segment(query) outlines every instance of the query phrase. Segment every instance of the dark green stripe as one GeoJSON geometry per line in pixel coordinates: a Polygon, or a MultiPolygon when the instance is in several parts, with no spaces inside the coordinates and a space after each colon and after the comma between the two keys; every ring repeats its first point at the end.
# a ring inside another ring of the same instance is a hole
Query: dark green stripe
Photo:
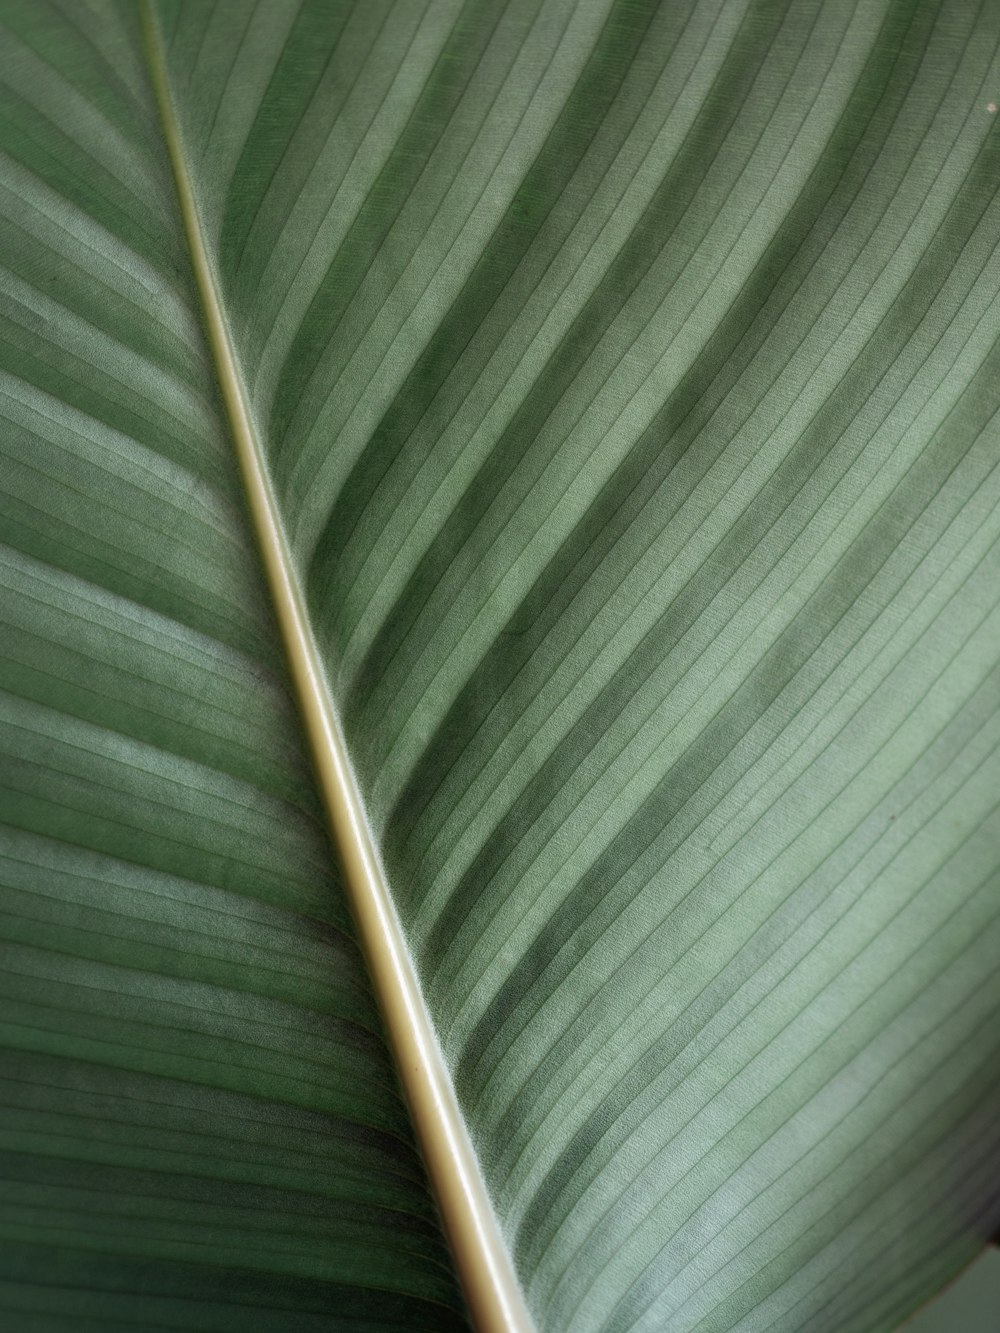
{"type": "MultiPolygon", "coordinates": [[[[665,12],[658,0],[629,0],[616,6],[545,143],[456,300],[370,438],[336,500],[309,567],[307,591],[318,616],[331,603],[334,588],[349,588],[381,531],[373,516],[394,511],[474,380],[478,377],[588,204],[593,184],[600,182],[624,144],[690,14],[689,6],[672,6],[665,12]],[[653,49],[658,53],[657,63],[635,61],[639,49],[656,14],[664,18],[653,49]]],[[[343,623],[344,611],[335,601],[338,622],[343,623]]]]}
{"type": "MultiPolygon", "coordinates": [[[[782,362],[799,341],[798,321],[784,318],[804,279],[815,278],[815,266],[867,177],[919,64],[917,55],[897,68],[884,100],[880,98],[884,68],[907,25],[908,5],[900,4],[840,124],[833,159],[839,169],[814,177],[780,230],[725,321],[646,432],[510,620],[456,702],[400,796],[384,832],[389,857],[402,859],[419,823],[422,841],[429,841],[465,785],[484,764],[524,705],[522,701],[535,696],[592,611],[615,595],[617,579],[642,556],[652,520],[662,530],[727,444],[719,434],[700,440],[704,427],[776,330],[788,347],[782,362]],[[699,465],[686,490],[674,489],[651,516],[646,508],[695,441],[699,442],[699,465]],[[576,610],[584,588],[587,608],[576,610]],[[504,697],[516,682],[516,698],[504,697]]],[[[729,571],[724,558],[700,576],[712,595],[729,571]]],[[[828,298],[836,284],[836,273],[822,284],[818,299],[828,298]]],[[[666,645],[660,640],[642,655],[655,661],[666,645]]],[[[691,624],[691,610],[674,622],[680,634],[691,624]]],[[[770,384],[757,380],[754,391],[761,397],[770,384]]],[[[881,177],[888,196],[898,181],[881,177]]],[[[613,693],[625,692],[620,679],[609,687],[613,693]]],[[[514,830],[509,843],[515,845],[524,830],[514,830]]]]}
{"type": "MultiPolygon", "coordinates": [[[[872,169],[918,69],[927,23],[915,41],[904,41],[911,20],[908,0],[896,4],[824,157],[825,167],[813,176],[723,322],[667,402],[503,629],[433,738],[394,807],[384,835],[390,856],[401,858],[419,823],[423,842],[431,840],[462,790],[487,760],[523,707],[522,700],[533,698],[562,657],[562,647],[616,591],[616,583],[643,553],[651,521],[645,510],[695,442],[699,442],[699,467],[684,491],[678,487],[662,500],[654,521],[661,530],[725,447],[726,439],[700,440],[701,433],[776,330],[786,349],[775,361],[782,365],[800,338],[797,320],[783,323],[804,282],[820,286],[817,302],[832,296],[838,275],[816,267],[872,169]],[[910,57],[892,61],[901,44],[910,57]],[[588,607],[575,610],[584,588],[588,607]],[[504,698],[516,681],[516,698],[504,698]],[[560,646],[545,646],[558,633],[560,646]]],[[[878,202],[885,202],[898,182],[898,176],[880,172],[878,202]]],[[[752,385],[757,401],[771,384],[761,377],[752,385]]]]}
{"type": "MultiPolygon", "coordinates": [[[[422,230],[407,213],[406,205],[442,139],[505,9],[497,0],[469,0],[436,62],[405,128],[318,287],[296,333],[280,379],[267,426],[275,471],[280,485],[293,459],[282,457],[285,433],[315,368],[336,342],[343,319],[364,287],[364,309],[380,308],[396,276],[420,241],[422,230]],[[391,232],[394,236],[392,272],[385,266],[372,265],[391,232]]],[[[435,199],[443,194],[451,181],[427,178],[436,191],[435,199]]],[[[347,345],[345,357],[354,349],[347,345]]]]}
{"type": "MultiPolygon", "coordinates": [[[[666,837],[672,819],[743,738],[849,610],[853,610],[851,634],[856,639],[882,608],[858,600],[998,409],[999,347],[978,373],[952,416],[789,626],[694,743],[665,774],[658,787],[564,903],[558,915],[513,970],[489,1010],[471,1036],[457,1070],[458,1087],[468,1095],[470,1074],[483,1051],[513,1014],[534,1009],[533,988],[544,973],[547,994],[555,988],[579,954],[614,920],[630,896],[625,873],[666,837]]],[[[630,664],[631,685],[655,670],[727,576],[770,529],[775,517],[823,459],[829,435],[836,435],[880,378],[889,353],[901,350],[934,297],[954,241],[945,226],[897,302],[897,320],[892,327],[896,348],[871,346],[832,396],[828,409],[800,438],[771,481],[726,537],[716,568],[703,566],[649,634],[630,664]]],[[[434,997],[463,957],[467,935],[476,938],[483,928],[482,887],[516,849],[519,863],[528,862],[547,832],[537,817],[561,790],[566,773],[576,773],[622,709],[622,682],[614,679],[552,756],[453,893],[426,944],[430,956],[443,958],[431,987],[434,997]]],[[[994,140],[951,210],[951,225],[970,232],[983,212],[981,186],[1000,165],[1000,145],[994,140]]]]}
{"type": "MultiPolygon", "coordinates": [[[[467,583],[483,552],[493,547],[506,517],[532,488],[551,453],[539,443],[549,417],[579,375],[610,324],[644,281],[653,263],[673,235],[737,118],[745,93],[768,56],[781,19],[780,5],[768,3],[746,20],[713,85],[730,89],[726,99],[709,97],[685,143],[642,218],[454,510],[419,563],[396,603],[387,613],[343,707],[348,733],[364,761],[361,774],[367,783],[378,771],[393,736],[389,730],[396,718],[390,706],[411,670],[411,663],[429,639],[448,606],[467,583]]],[[[675,272],[683,268],[688,246],[674,258],[675,272]]],[[[773,87],[766,99],[770,106],[781,90],[773,87]]],[[[658,305],[660,290],[644,298],[658,305]]]]}
{"type": "Polygon", "coordinates": [[[458,1313],[445,1305],[372,1289],[283,1275],[167,1260],[111,1255],[47,1245],[27,1245],[7,1239],[0,1254],[0,1270],[13,1282],[34,1284],[50,1293],[66,1292],[62,1312],[67,1330],[74,1329],[88,1290],[96,1294],[97,1312],[114,1312],[134,1328],[161,1317],[176,1321],[175,1327],[188,1330],[194,1314],[203,1333],[268,1333],[285,1333],[292,1327],[315,1333],[353,1333],[420,1330],[435,1333],[468,1328],[458,1313]],[[84,1263],[88,1287],[79,1287],[84,1263]]]}
{"type": "MultiPolygon", "coordinates": [[[[334,5],[305,4],[300,7],[256,114],[233,174],[233,185],[228,197],[218,245],[219,268],[231,278],[239,273],[241,290],[252,290],[268,257],[267,249],[259,246],[253,254],[246,254],[246,243],[260,209],[295,132],[321,87],[336,46],[355,5],[340,0],[334,5]]],[[[323,108],[329,123],[334,123],[340,104],[336,88],[328,87],[329,107],[323,108]]],[[[303,161],[301,175],[303,180],[323,144],[323,137],[313,131],[312,155],[303,161]]]]}

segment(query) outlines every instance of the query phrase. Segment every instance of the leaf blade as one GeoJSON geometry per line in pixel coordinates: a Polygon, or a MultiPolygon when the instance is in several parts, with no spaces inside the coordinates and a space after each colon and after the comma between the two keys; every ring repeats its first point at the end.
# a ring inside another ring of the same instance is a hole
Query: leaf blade
{"type": "MultiPolygon", "coordinates": [[[[996,783],[996,139],[985,107],[997,75],[995,15],[967,5],[568,6],[553,2],[496,7],[219,8],[161,5],[177,111],[242,373],[369,815],[490,1189],[539,1324],[548,1328],[889,1328],[961,1265],[995,1225],[995,1067],[996,783]]],[[[66,324],[62,385],[76,347],[66,324]]]]}
{"type": "Polygon", "coordinates": [[[7,213],[31,224],[7,233],[16,302],[6,307],[4,548],[4,940],[3,1305],[22,1326],[234,1327],[251,1317],[267,1327],[461,1327],[464,1319],[328,846],[205,352],[136,22],[129,6],[106,6],[84,35],[67,12],[11,6],[4,50],[4,88],[23,95],[4,125],[5,145],[46,144],[47,151],[7,177],[7,213]],[[74,154],[92,152],[87,181],[74,154]]]}
{"type": "MultiPolygon", "coordinates": [[[[872,1327],[904,1316],[932,1281],[896,1247],[877,1281],[853,1241],[883,1216],[862,1148],[870,1136],[898,1161],[905,1113],[874,1083],[853,1110],[861,1068],[913,1091],[912,1134],[937,1144],[930,1071],[946,1062],[951,1040],[926,1028],[954,985],[969,1035],[998,1001],[988,968],[996,903],[993,774],[995,511],[996,150],[985,102],[996,73],[996,28],[971,8],[760,6],[613,7],[567,60],[565,8],[548,6],[541,83],[519,62],[540,10],[511,5],[500,30],[452,28],[441,63],[398,78],[413,118],[375,143],[337,107],[311,103],[303,122],[372,171],[359,189],[305,176],[303,133],[287,134],[280,171],[305,182],[294,208],[335,217],[343,248],[279,286],[280,259],[242,347],[291,540],[370,815],[451,1067],[536,1317],[543,1327],[807,1327],[872,1327]],[[838,1150],[849,1167],[856,1217],[822,1172],[838,1150]],[[260,339],[254,331],[295,304],[306,320],[260,339]],[[845,1263],[858,1288],[827,1299],[845,1263]],[[965,924],[931,924],[937,899],[965,924]],[[910,1055],[891,1054],[911,1029],[910,1055]]],[[[949,1262],[970,1253],[996,1194],[968,1183],[964,1154],[995,1095],[984,1045],[952,1133],[882,1186],[897,1201],[936,1171],[954,1178],[955,1231],[942,1192],[909,1239],[926,1256],[937,1226],[953,1239],[949,1262]]],[[[237,312],[257,294],[220,242],[220,278],[237,312]]],[[[301,243],[275,201],[269,254],[301,243]]]]}

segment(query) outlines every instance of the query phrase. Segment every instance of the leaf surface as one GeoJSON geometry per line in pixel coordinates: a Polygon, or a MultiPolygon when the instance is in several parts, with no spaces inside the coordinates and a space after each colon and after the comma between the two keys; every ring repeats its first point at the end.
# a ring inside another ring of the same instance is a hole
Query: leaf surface
{"type": "MultiPolygon", "coordinates": [[[[972,4],[679,3],[163,4],[155,9],[173,113],[240,375],[384,869],[489,1191],[536,1323],[544,1330],[890,1330],[973,1256],[997,1226],[998,668],[998,264],[997,11],[972,4]]],[[[228,1195],[193,1193],[103,1248],[190,1271],[195,1202],[216,1240],[210,1265],[253,1267],[234,1210],[256,1207],[286,1304],[321,1309],[323,1283],[362,1283],[455,1307],[327,851],[195,311],[171,183],[131,10],[30,10],[8,1],[6,311],[13,648],[8,650],[13,846],[28,926],[13,926],[11,1019],[39,1080],[99,1079],[102,1097],[121,1097],[122,1074],[266,1103],[280,1132],[228,1195]],[[329,1173],[322,1207],[288,1174],[307,1144],[329,1173]]],[[[83,1209],[99,1194],[79,1145],[94,1139],[72,1091],[51,1185],[34,1139],[11,1142],[34,1176],[32,1208],[83,1209]]],[[[156,1200],[168,1123],[137,1119],[139,1139],[99,1158],[120,1193],[156,1200]]]]}
{"type": "Polygon", "coordinates": [[[177,203],[134,9],[6,5],[3,62],[4,356],[0,400],[3,424],[3,867],[2,1261],[4,1325],[11,1328],[396,1329],[461,1327],[465,1322],[322,822],[201,329],[177,203]]]}

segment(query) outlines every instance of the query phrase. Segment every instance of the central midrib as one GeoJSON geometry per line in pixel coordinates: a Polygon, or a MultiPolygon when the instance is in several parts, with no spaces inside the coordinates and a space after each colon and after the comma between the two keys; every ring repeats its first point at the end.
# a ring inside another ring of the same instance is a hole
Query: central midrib
{"type": "Polygon", "coordinates": [[[141,9],[147,59],[177,190],[180,213],[199,296],[208,349],[220,387],[249,510],[319,786],[365,956],[423,1155],[473,1319],[482,1333],[530,1333],[533,1328],[434,1029],[371,833],[335,706],[307,614],[220,297],[218,280],[207,248],[170,93],[161,37],[151,0],[142,0],[141,9]]]}

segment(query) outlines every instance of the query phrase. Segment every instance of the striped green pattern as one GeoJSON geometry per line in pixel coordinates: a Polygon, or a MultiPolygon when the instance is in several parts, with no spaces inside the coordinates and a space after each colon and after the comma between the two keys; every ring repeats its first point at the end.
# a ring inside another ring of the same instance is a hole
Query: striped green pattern
{"type": "MultiPolygon", "coordinates": [[[[879,1333],[890,1330],[969,1261],[1000,1223],[1000,423],[1000,7],[968,0],[156,0],[169,84],[235,347],[372,824],[448,1063],[533,1314],[544,1333],[879,1333]]],[[[197,323],[133,7],[5,0],[3,115],[5,512],[13,629],[4,642],[12,892],[8,894],[11,1207],[8,1303],[43,1328],[71,1328],[75,1287],[93,1288],[93,1325],[229,1329],[238,1303],[259,1305],[252,1328],[448,1327],[456,1305],[327,856],[197,323]]]]}
{"type": "Polygon", "coordinates": [[[3,624],[0,666],[3,807],[0,998],[0,1325],[14,1333],[167,1329],[283,1333],[287,1330],[460,1328],[459,1303],[321,822],[198,322],[174,193],[134,10],[5,4],[2,52],[2,503],[3,624]]]}

